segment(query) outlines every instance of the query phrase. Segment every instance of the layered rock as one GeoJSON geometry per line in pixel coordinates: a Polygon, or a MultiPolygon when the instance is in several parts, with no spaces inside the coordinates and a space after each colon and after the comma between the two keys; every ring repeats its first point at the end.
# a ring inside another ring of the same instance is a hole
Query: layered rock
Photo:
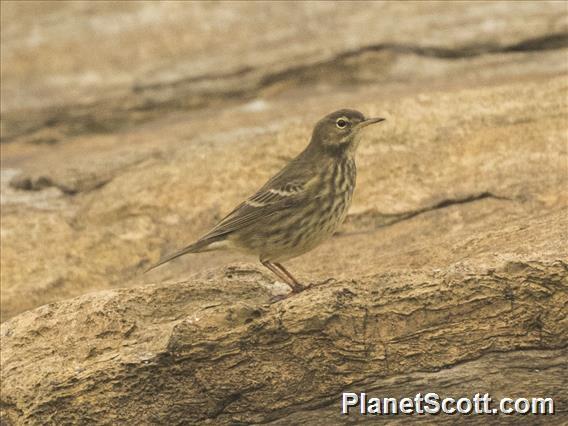
{"type": "MultiPolygon", "coordinates": [[[[558,407],[566,406],[566,323],[568,238],[567,17],[562,3],[389,3],[345,3],[332,8],[314,4],[262,6],[197,3],[187,6],[171,4],[40,3],[30,15],[28,3],[2,3],[2,239],[0,312],[2,316],[2,422],[9,424],[86,422],[154,422],[316,424],[344,424],[338,412],[341,391],[372,391],[390,396],[408,396],[427,388],[451,396],[463,396],[475,388],[498,397],[553,396],[558,407]],[[311,289],[272,306],[269,297],[286,290],[253,259],[232,253],[206,253],[184,257],[145,275],[142,270],[162,256],[194,240],[305,147],[316,119],[341,106],[388,117],[386,123],[366,129],[358,154],[358,184],[350,214],[337,235],[314,251],[286,264],[311,289]],[[291,21],[305,31],[289,31],[291,21]]],[[[565,421],[563,409],[553,420],[565,421]]],[[[484,424],[485,417],[467,419],[484,424]]]]}

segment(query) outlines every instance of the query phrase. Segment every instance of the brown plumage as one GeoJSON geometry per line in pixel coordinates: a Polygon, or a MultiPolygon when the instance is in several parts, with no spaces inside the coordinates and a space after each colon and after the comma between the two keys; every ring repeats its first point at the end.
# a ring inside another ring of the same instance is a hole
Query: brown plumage
{"type": "Polygon", "coordinates": [[[342,109],[326,116],[316,124],[309,144],[306,149],[290,162],[254,194],[238,206],[205,235],[196,242],[161,260],[148,271],[185,254],[231,248],[258,255],[261,263],[292,287],[294,293],[300,292],[304,287],[282,266],[282,262],[307,252],[332,235],[345,218],[350,205],[356,180],[356,168],[354,155],[359,142],[360,130],[370,124],[381,122],[382,118],[366,119],[358,110],[342,109]]]}

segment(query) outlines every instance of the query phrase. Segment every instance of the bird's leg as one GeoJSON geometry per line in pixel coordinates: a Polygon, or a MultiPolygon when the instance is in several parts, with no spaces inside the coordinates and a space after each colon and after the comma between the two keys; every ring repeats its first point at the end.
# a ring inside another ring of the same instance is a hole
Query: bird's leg
{"type": "Polygon", "coordinates": [[[261,259],[261,263],[292,288],[292,292],[288,295],[283,295],[275,296],[271,299],[271,303],[277,302],[287,298],[290,294],[296,294],[302,291],[304,288],[282,265],[277,263],[273,263],[269,261],[262,261],[261,259]]]}
{"type": "Polygon", "coordinates": [[[291,282],[289,285],[292,287],[293,293],[299,293],[305,289],[305,287],[300,283],[298,281],[289,271],[287,271],[281,263],[274,263],[274,267],[275,266],[287,276],[291,282]]]}
{"type": "Polygon", "coordinates": [[[295,283],[291,282],[290,278],[286,275],[273,264],[272,262],[268,261],[261,261],[261,263],[271,271],[279,278],[282,280],[291,287],[294,288],[295,283]]]}

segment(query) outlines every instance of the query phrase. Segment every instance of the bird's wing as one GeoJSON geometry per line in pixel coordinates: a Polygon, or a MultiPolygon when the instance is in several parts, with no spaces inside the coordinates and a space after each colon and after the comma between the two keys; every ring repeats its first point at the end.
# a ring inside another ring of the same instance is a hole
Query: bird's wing
{"type": "Polygon", "coordinates": [[[238,206],[224,218],[207,234],[201,238],[201,240],[212,239],[228,234],[243,228],[253,223],[259,219],[279,211],[287,209],[297,205],[310,196],[310,189],[315,179],[315,175],[307,171],[303,171],[299,170],[295,173],[281,173],[285,170],[283,170],[264,185],[261,189],[238,206]]]}

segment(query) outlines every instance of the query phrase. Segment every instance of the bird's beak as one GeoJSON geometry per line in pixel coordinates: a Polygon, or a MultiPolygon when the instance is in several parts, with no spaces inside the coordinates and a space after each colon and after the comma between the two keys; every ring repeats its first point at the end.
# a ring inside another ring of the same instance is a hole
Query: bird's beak
{"type": "Polygon", "coordinates": [[[357,125],[357,128],[360,129],[367,126],[387,120],[384,118],[377,117],[375,118],[370,118],[363,121],[357,125]]]}

